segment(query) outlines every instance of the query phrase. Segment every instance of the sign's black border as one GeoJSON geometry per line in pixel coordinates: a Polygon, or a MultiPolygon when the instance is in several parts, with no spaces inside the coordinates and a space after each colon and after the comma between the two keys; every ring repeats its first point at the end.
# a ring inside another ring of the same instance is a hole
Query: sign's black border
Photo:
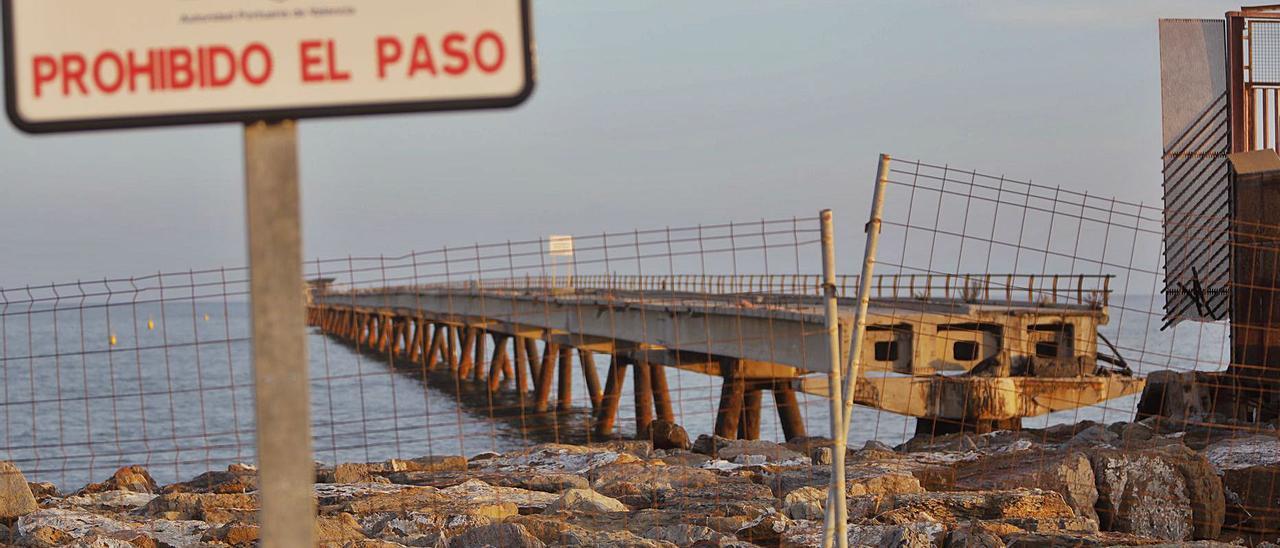
{"type": "Polygon", "coordinates": [[[517,95],[506,97],[479,99],[340,105],[317,107],[194,113],[115,118],[90,118],[79,120],[48,122],[29,122],[21,118],[17,108],[12,7],[13,0],[1,0],[0,13],[3,17],[5,105],[9,120],[21,131],[33,134],[220,123],[246,123],[292,119],[459,110],[507,108],[521,104],[531,95],[535,86],[535,72],[530,0],[520,0],[522,24],[524,33],[523,53],[525,66],[525,84],[517,95]]]}

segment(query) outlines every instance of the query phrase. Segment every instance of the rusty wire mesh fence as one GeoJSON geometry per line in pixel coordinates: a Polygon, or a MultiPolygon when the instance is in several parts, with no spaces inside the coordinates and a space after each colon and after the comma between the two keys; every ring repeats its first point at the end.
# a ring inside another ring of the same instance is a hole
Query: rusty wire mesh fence
{"type": "Polygon", "coordinates": [[[1183,317],[1230,318],[1225,302],[1268,303],[1274,290],[1275,228],[1238,222],[1226,211],[1164,211],[1159,207],[935,163],[894,159],[889,172],[876,274],[896,289],[874,293],[861,360],[863,376],[856,401],[919,418],[912,423],[880,424],[887,414],[860,407],[852,427],[872,429],[874,438],[914,438],[899,449],[920,459],[939,454],[961,455],[945,467],[913,469],[927,490],[964,491],[1037,487],[1058,492],[1074,518],[1094,521],[1065,527],[1073,533],[1004,536],[1031,544],[1081,541],[1120,544],[1138,542],[1133,535],[1175,541],[1218,539],[1255,543],[1276,538],[1278,497],[1277,386],[1264,378],[1265,358],[1251,364],[1233,363],[1232,325],[1227,321],[1179,321],[1183,317]],[[1194,272],[1165,272],[1164,234],[1182,233],[1183,253],[1227,253],[1216,227],[1231,226],[1233,281],[1202,279],[1194,272]],[[1241,285],[1242,264],[1255,276],[1241,285]],[[1234,301],[1212,292],[1232,293],[1234,301]]]}
{"type": "MultiPolygon", "coordinates": [[[[506,535],[534,534],[548,544],[735,539],[763,545],[808,545],[821,538],[822,494],[829,480],[827,374],[817,216],[427,248],[401,255],[322,258],[307,261],[311,418],[321,516],[355,539],[374,538],[409,545],[481,542],[475,531],[502,526],[506,535]],[[578,515],[538,518],[574,487],[592,489],[624,505],[607,525],[578,515]]],[[[1226,323],[1168,322],[1162,240],[1167,222],[1220,226],[1222,220],[920,161],[892,160],[884,185],[885,202],[849,438],[849,535],[875,545],[891,535],[915,535],[941,544],[984,523],[1000,523],[1002,543],[1270,538],[1280,526],[1276,514],[1275,385],[1230,378],[1232,342],[1226,323]],[[1005,515],[1023,502],[1040,509],[1027,515],[1005,515]]],[[[82,495],[126,488],[141,472],[116,473],[124,465],[147,469],[143,490],[174,492],[122,504],[152,537],[166,535],[156,523],[195,519],[190,538],[224,543],[232,524],[252,524],[253,499],[231,501],[232,509],[190,510],[165,496],[254,493],[255,434],[246,269],[222,268],[0,289],[3,455],[39,487],[44,505],[65,511],[103,502],[67,496],[95,481],[82,495]]],[[[837,286],[845,352],[851,345],[859,247],[840,238],[837,286]]],[[[1275,257],[1273,245],[1236,236],[1236,253],[1255,252],[1254,265],[1275,257]]],[[[836,221],[846,227],[862,226],[861,212],[844,212],[836,221]]],[[[1179,302],[1210,303],[1202,294],[1179,302]]]]}

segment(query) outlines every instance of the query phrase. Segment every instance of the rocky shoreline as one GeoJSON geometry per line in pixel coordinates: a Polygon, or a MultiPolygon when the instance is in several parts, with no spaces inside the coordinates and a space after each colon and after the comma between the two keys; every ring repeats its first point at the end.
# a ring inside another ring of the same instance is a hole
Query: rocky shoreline
{"type": "MultiPolygon", "coordinates": [[[[317,468],[318,533],[324,547],[446,546],[451,547],[622,546],[816,546],[820,542],[831,446],[822,438],[795,439],[785,444],[701,437],[691,444],[678,425],[659,424],[653,441],[617,441],[586,446],[545,444],[503,455],[442,456],[317,468]]],[[[1220,428],[1166,430],[1153,420],[1105,425],[1087,422],[1046,429],[951,435],[913,440],[895,449],[875,442],[848,452],[849,545],[979,547],[1021,546],[1268,545],[1280,537],[1280,440],[1274,431],[1242,433],[1220,428]]],[[[239,464],[172,485],[158,486],[142,466],[124,467],[106,480],[72,493],[59,493],[51,484],[27,483],[15,467],[0,464],[0,539],[17,546],[159,547],[170,546],[253,546],[258,541],[256,469],[239,464]]]]}

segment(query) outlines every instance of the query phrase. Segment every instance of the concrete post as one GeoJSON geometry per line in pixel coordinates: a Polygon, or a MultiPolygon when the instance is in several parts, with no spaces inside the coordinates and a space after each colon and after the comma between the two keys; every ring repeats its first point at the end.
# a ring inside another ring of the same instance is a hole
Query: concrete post
{"type": "Polygon", "coordinates": [[[302,264],[296,126],[292,120],[273,124],[259,123],[245,127],[246,206],[250,275],[253,369],[254,373],[261,505],[261,545],[270,548],[309,548],[315,545],[314,465],[310,427],[306,333],[304,322],[305,299],[302,264]]]}

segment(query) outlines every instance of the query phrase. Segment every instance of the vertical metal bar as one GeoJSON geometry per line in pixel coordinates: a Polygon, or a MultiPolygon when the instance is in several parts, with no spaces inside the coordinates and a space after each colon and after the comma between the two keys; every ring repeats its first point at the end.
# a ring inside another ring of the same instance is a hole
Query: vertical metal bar
{"type": "Polygon", "coordinates": [[[884,192],[887,185],[891,159],[889,155],[882,154],[880,157],[870,219],[865,228],[867,236],[854,321],[854,330],[850,352],[847,358],[849,365],[844,389],[843,420],[845,431],[841,433],[841,439],[847,438],[847,429],[851,420],[854,391],[861,364],[861,353],[866,324],[867,309],[869,304],[870,282],[873,275],[881,227],[884,201],[884,192]]]}
{"type": "Polygon", "coordinates": [[[250,272],[252,351],[256,400],[257,442],[260,475],[262,546],[273,548],[309,548],[315,545],[314,465],[310,424],[304,291],[302,264],[296,126],[291,120],[277,123],[256,123],[245,127],[246,211],[250,272]]]}
{"type": "MultiPolygon", "coordinates": [[[[828,490],[827,508],[824,523],[822,547],[830,548],[834,545],[843,548],[847,545],[847,514],[845,488],[845,434],[847,430],[842,418],[841,347],[835,278],[834,232],[831,210],[822,210],[820,214],[823,269],[823,287],[825,306],[825,325],[828,337],[830,404],[830,427],[833,440],[831,451],[832,476],[828,490]]],[[[864,277],[864,285],[869,279],[864,277]]]]}

